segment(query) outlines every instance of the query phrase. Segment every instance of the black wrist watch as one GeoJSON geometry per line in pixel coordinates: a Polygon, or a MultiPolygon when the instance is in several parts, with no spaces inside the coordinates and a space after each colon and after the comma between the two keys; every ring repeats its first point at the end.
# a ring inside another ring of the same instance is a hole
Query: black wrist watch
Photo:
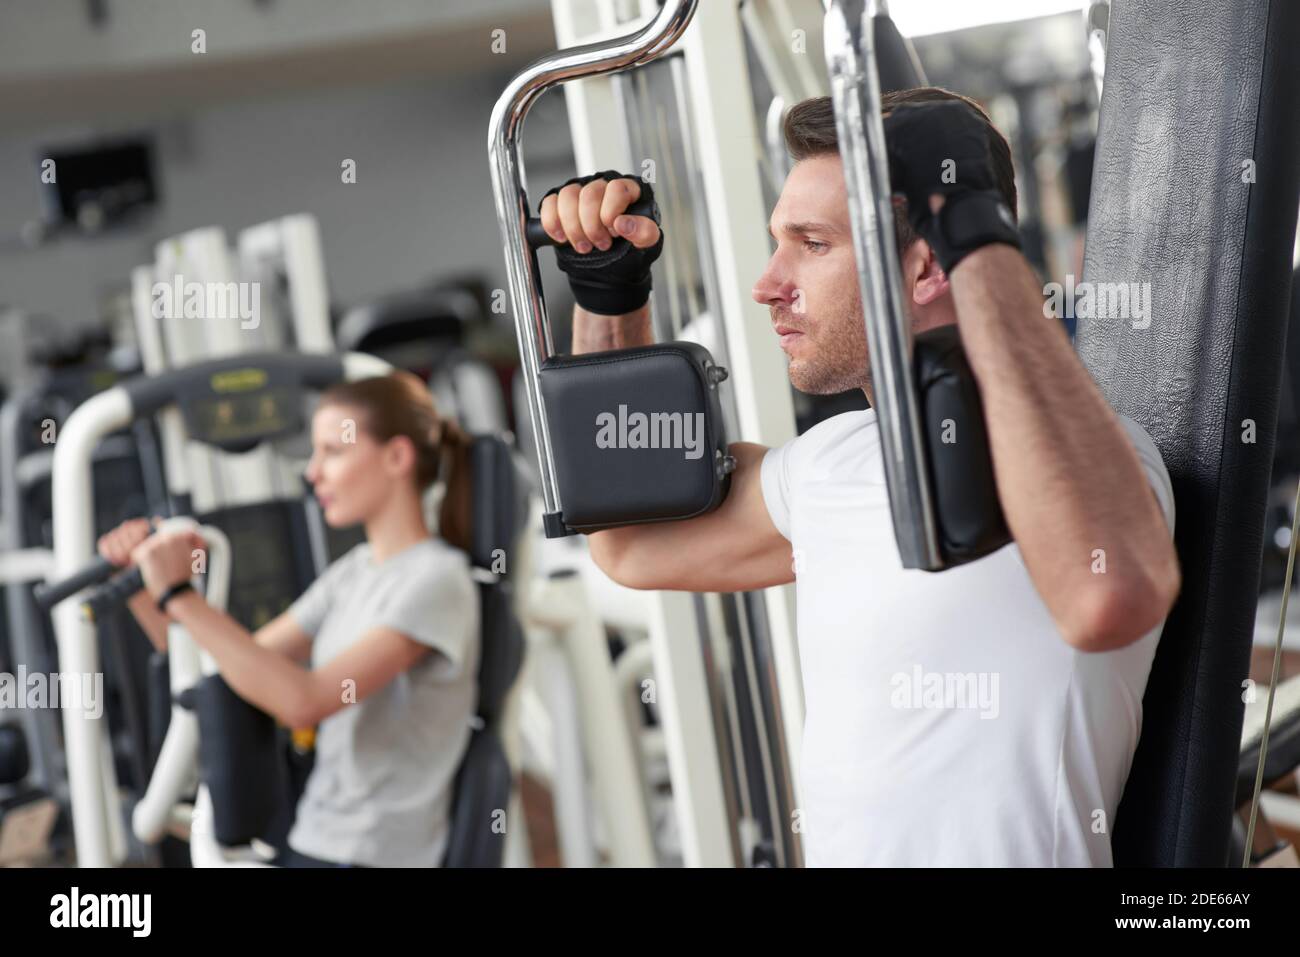
{"type": "Polygon", "coordinates": [[[167,614],[167,606],[170,601],[182,593],[193,590],[193,585],[188,579],[171,586],[161,595],[157,601],[157,608],[162,614],[167,614]]]}

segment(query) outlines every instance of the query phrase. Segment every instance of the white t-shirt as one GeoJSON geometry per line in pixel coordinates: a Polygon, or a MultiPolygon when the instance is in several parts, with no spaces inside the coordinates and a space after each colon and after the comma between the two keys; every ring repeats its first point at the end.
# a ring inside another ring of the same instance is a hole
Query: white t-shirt
{"type": "MultiPolygon", "coordinates": [[[[1085,655],[1062,640],[1013,543],[977,561],[938,573],[903,569],[892,526],[874,411],[839,414],[764,456],[761,471],[763,495],[774,525],[791,542],[795,560],[798,633],[806,712],[800,775],[806,860],[810,866],[1112,866],[1110,839],[1117,808],[1139,736],[1142,698],[1161,628],[1119,651],[1085,655]]],[[[1173,491],[1157,448],[1139,426],[1121,416],[1173,533],[1173,491]]]]}

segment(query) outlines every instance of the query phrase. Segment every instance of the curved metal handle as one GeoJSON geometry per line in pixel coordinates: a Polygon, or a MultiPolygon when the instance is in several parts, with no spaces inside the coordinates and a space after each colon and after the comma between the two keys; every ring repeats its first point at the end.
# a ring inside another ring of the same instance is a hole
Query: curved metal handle
{"type": "Polygon", "coordinates": [[[824,29],[824,41],[848,197],[870,361],[873,401],[881,439],[883,461],[893,523],[903,567],[935,570],[945,567],[939,545],[934,508],[925,474],[924,446],[912,361],[912,345],[908,317],[902,306],[901,273],[893,225],[894,219],[883,123],[873,21],[885,5],[881,0],[828,0],[824,29]]]}
{"type": "Polygon", "coordinates": [[[488,152],[498,220],[501,227],[526,393],[535,431],[545,512],[554,513],[560,510],[548,424],[541,396],[539,374],[541,364],[554,350],[535,254],[528,238],[528,209],[520,147],[524,118],[541,94],[565,81],[619,72],[651,62],[669,50],[690,23],[700,0],[677,0],[665,4],[651,22],[634,34],[604,42],[565,49],[538,60],[514,77],[494,106],[489,125],[488,152]]]}
{"type": "Polygon", "coordinates": [[[33,590],[34,601],[39,610],[44,613],[48,612],[56,605],[88,587],[98,585],[108,580],[118,571],[118,567],[105,559],[96,556],[83,568],[61,580],[36,585],[33,590]]]}
{"type": "MultiPolygon", "coordinates": [[[[132,827],[137,838],[151,845],[163,837],[174,807],[191,784],[192,775],[197,766],[199,739],[198,717],[175,701],[181,694],[193,688],[204,676],[215,672],[215,663],[209,654],[203,652],[184,628],[174,625],[169,631],[170,687],[174,702],[171,709],[171,721],[144,795],[133,810],[132,827]]],[[[167,528],[186,527],[198,532],[208,544],[208,577],[205,598],[209,605],[222,611],[226,610],[232,567],[231,545],[224,532],[214,526],[199,526],[195,520],[187,516],[169,520],[167,528]]]]}
{"type": "MultiPolygon", "coordinates": [[[[527,218],[525,226],[525,235],[528,245],[534,250],[550,246],[559,245],[545,230],[539,218],[527,218]]],[[[625,213],[629,215],[655,218],[655,203],[647,198],[643,193],[640,199],[628,206],[625,213]]],[[[615,243],[627,243],[626,239],[616,238],[615,243]]]]}

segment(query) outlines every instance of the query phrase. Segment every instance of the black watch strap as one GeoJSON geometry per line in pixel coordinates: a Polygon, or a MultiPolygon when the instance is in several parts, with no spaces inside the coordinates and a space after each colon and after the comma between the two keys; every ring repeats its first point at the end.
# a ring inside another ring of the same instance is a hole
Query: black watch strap
{"type": "Polygon", "coordinates": [[[158,599],[157,604],[158,610],[164,614],[167,614],[167,606],[170,601],[182,593],[193,590],[193,584],[188,580],[184,580],[168,588],[158,599]]]}

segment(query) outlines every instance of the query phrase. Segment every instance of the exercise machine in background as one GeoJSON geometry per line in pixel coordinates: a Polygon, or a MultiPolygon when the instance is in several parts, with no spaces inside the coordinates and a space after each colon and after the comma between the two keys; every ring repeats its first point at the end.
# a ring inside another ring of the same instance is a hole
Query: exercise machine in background
{"type": "Polygon", "coordinates": [[[496,371],[488,363],[470,353],[466,347],[466,332],[481,321],[479,305],[473,296],[464,290],[442,286],[391,295],[353,307],[343,315],[335,334],[340,350],[371,353],[426,380],[441,414],[451,415],[470,434],[503,434],[509,429],[501,381],[496,371]]]}
{"type": "MultiPolygon", "coordinates": [[[[3,581],[8,657],[4,672],[41,676],[52,693],[57,672],[54,635],[48,615],[38,607],[33,591],[53,569],[53,508],[51,475],[56,441],[76,405],[136,372],[129,362],[101,360],[47,370],[13,395],[0,410],[0,512],[3,516],[4,553],[0,562],[0,577],[3,581]]],[[[15,805],[0,816],[0,861],[21,855],[25,860],[64,860],[71,850],[70,801],[58,708],[52,698],[48,707],[22,707],[9,727],[22,733],[22,777],[6,782],[12,802],[21,798],[27,810],[23,818],[9,816],[15,805]],[[46,798],[57,813],[44,835],[32,835],[33,800],[46,798]],[[25,818],[22,841],[11,832],[25,818]]],[[[133,620],[115,615],[100,622],[97,631],[104,664],[104,705],[111,759],[125,792],[137,796],[143,792],[156,751],[157,731],[151,724],[148,706],[148,645],[133,620]]],[[[94,451],[92,474],[99,504],[93,515],[93,532],[101,535],[126,518],[166,508],[158,437],[151,424],[143,421],[107,437],[94,451]]]]}
{"type": "MultiPolygon", "coordinates": [[[[104,436],[168,409],[177,409],[184,419],[185,442],[231,454],[250,451],[277,437],[301,434],[307,414],[303,393],[344,379],[383,373],[384,366],[371,357],[306,356],[285,353],[255,355],[241,354],[134,379],[108,389],[82,404],[69,418],[55,451],[53,476],[55,576],[61,580],[80,572],[94,554],[91,514],[95,494],[88,477],[94,451],[104,436]]],[[[216,506],[206,515],[202,507],[215,504],[193,497],[203,523],[219,527],[231,542],[236,562],[252,568],[234,579],[244,590],[229,611],[249,629],[278,614],[306,585],[295,572],[293,557],[276,553],[295,538],[276,529],[292,527],[278,502],[244,502],[236,506],[216,506]]],[[[83,701],[63,709],[63,725],[78,863],[82,866],[106,866],[124,861],[127,851],[122,810],[118,805],[115,768],[103,758],[104,731],[102,721],[91,716],[83,701]]],[[[47,596],[53,607],[60,671],[94,674],[100,667],[93,624],[82,617],[78,602],[56,590],[47,596]]]]}

